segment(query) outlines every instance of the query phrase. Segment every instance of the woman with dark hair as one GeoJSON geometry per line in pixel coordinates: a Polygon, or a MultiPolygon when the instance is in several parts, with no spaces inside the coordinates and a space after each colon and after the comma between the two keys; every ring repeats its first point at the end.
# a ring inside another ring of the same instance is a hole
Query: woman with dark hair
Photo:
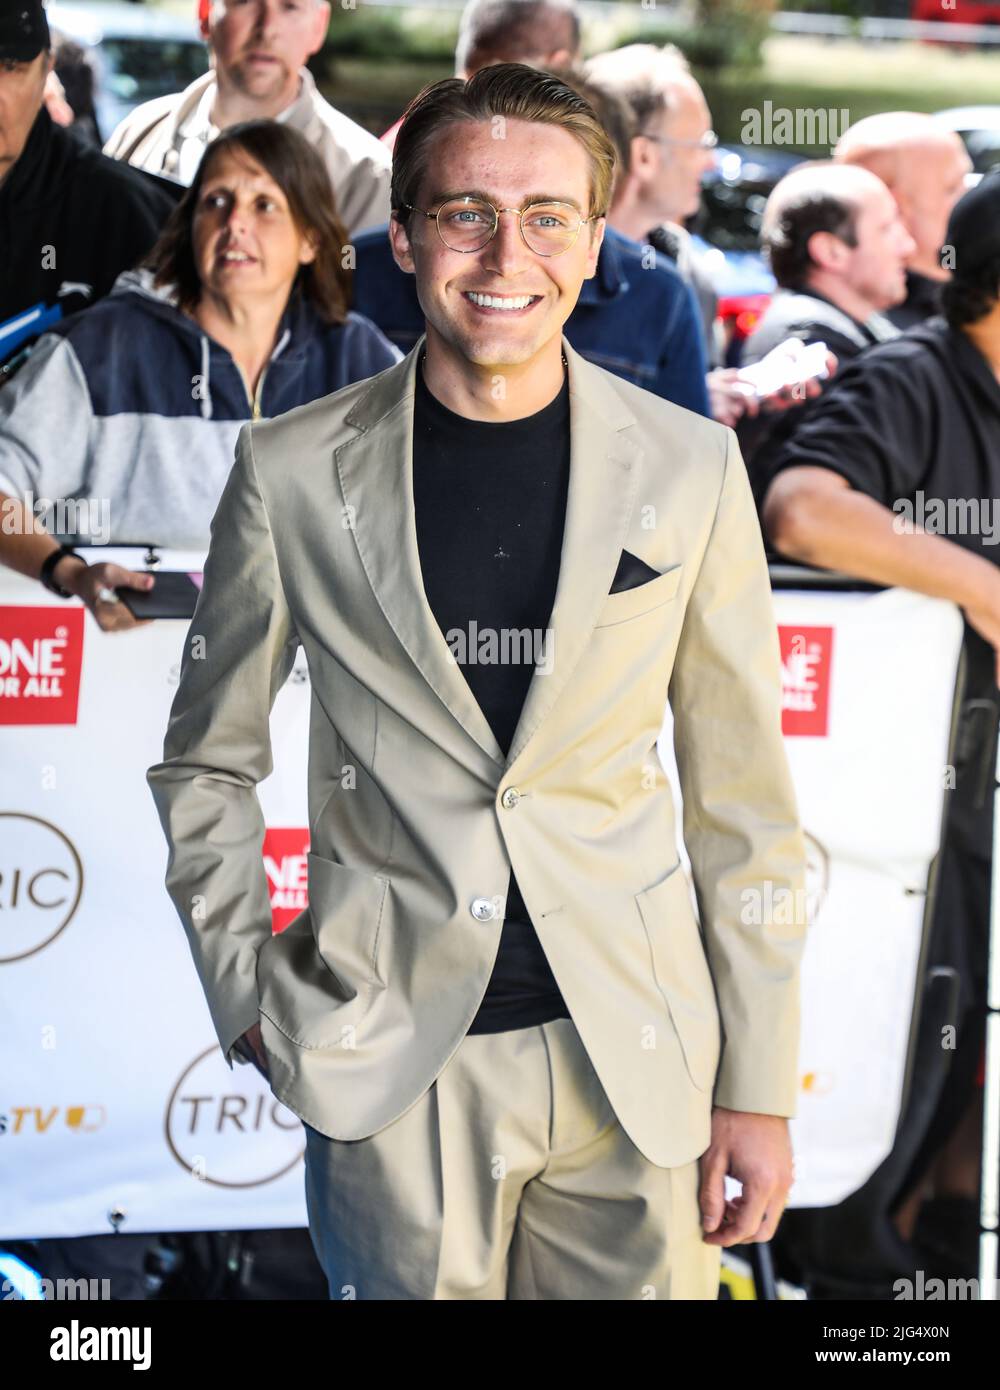
{"type": "Polygon", "coordinates": [[[0,561],[66,596],[78,595],[106,631],[132,627],[136,621],[114,592],[115,587],[151,588],[151,577],[109,562],[91,563],[53,538],[36,516],[39,502],[60,503],[56,534],[116,544],[149,543],[180,549],[208,550],[210,521],[233,463],[236,438],[246,419],[276,416],[388,368],[402,356],[370,321],[348,309],[351,289],[346,240],[324,163],[302,134],[275,121],[252,121],[230,127],[209,146],[194,179],[142,267],[119,277],[111,296],[42,336],[25,364],[0,393],[0,561]]]}

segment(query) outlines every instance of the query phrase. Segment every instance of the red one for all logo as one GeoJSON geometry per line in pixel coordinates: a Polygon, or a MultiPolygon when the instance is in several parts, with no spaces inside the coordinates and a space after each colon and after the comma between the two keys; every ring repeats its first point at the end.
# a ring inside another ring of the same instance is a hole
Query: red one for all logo
{"type": "Polygon", "coordinates": [[[828,718],[833,629],[829,627],[779,626],[779,633],[782,668],[782,730],[785,735],[827,736],[828,732],[828,718]]]}
{"type": "Polygon", "coordinates": [[[269,886],[272,915],[272,929],[274,933],[280,932],[297,916],[307,908],[309,828],[270,828],[264,833],[263,856],[269,886]]]}
{"type": "Polygon", "coordinates": [[[28,607],[0,607],[0,725],[53,724],[76,724],[77,718],[83,643],[84,608],[28,607]]]}

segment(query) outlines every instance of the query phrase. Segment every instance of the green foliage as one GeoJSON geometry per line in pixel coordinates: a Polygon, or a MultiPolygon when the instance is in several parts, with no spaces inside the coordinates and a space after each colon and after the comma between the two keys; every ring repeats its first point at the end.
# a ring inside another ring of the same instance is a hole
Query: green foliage
{"type": "Polygon", "coordinates": [[[871,0],[781,0],[778,9],[795,13],[831,15],[859,19],[876,14],[897,15],[903,18],[907,17],[906,6],[894,8],[891,4],[873,4],[871,0]]]}
{"type": "Polygon", "coordinates": [[[445,14],[431,17],[425,13],[408,17],[405,12],[365,9],[360,5],[354,10],[333,6],[331,21],[323,52],[331,61],[341,57],[362,57],[382,63],[398,60],[453,63],[458,26],[458,15],[445,14]]]}
{"type": "Polygon", "coordinates": [[[761,63],[761,47],[765,33],[755,33],[739,24],[719,23],[710,28],[695,29],[679,26],[648,26],[623,36],[620,46],[631,43],[674,44],[683,52],[696,72],[720,71],[725,68],[756,69],[761,63]]]}
{"type": "Polygon", "coordinates": [[[697,72],[711,72],[729,68],[752,71],[760,66],[762,44],[768,33],[773,0],[697,0],[697,26],[693,28],[674,23],[638,27],[630,33],[621,35],[616,46],[637,42],[660,44],[671,43],[680,48],[697,72]]]}
{"type": "MultiPolygon", "coordinates": [[[[889,87],[854,87],[849,92],[843,88],[821,88],[804,81],[786,80],[769,80],[764,93],[759,80],[736,73],[728,72],[708,77],[702,84],[712,113],[714,127],[724,142],[738,142],[741,138],[744,109],[759,109],[764,95],[776,107],[794,111],[809,108],[830,107],[837,110],[847,108],[850,122],[887,110],[899,109],[933,111],[945,104],[939,95],[914,88],[907,91],[889,87]]],[[[801,150],[813,157],[829,157],[829,147],[819,146],[801,150]]]]}

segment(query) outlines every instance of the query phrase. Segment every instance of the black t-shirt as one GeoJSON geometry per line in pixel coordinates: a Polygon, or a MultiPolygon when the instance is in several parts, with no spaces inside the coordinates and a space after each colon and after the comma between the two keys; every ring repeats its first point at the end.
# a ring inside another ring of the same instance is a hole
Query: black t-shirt
{"type": "MultiPolygon", "coordinates": [[[[886,317],[873,313],[867,321],[856,320],[813,289],[800,291],[781,289],[775,294],[759,326],[744,344],[740,362],[745,365],[755,364],[789,337],[799,337],[807,346],[823,341],[837,359],[837,379],[844,368],[872,346],[895,337],[896,331],[886,317]]],[[[757,485],[768,456],[783,445],[808,418],[816,403],[815,397],[777,412],[762,410],[755,416],[744,415],[735,428],[739,444],[759,505],[760,497],[757,485]]]]}
{"type": "MultiPolygon", "coordinates": [[[[871,349],[840,373],[772,463],[771,478],[789,468],[818,466],[839,474],[858,490],[928,530],[1000,564],[1000,384],[983,355],[963,333],[936,317],[900,337],[871,349]]],[[[983,758],[992,778],[994,758],[989,716],[974,715],[960,736],[955,754],[957,781],[951,800],[931,959],[958,967],[959,1013],[963,1012],[985,971],[989,894],[986,869],[993,843],[993,795],[977,800],[976,769],[983,758]]],[[[972,711],[980,700],[993,705],[992,728],[996,728],[997,691],[993,655],[985,639],[967,624],[968,675],[965,696],[972,711]]]]}
{"type": "MultiPolygon", "coordinates": [[[[872,348],[843,372],[815,404],[806,421],[771,461],[767,483],[782,471],[799,466],[819,466],[840,474],[855,488],[896,512],[901,525],[910,521],[1000,565],[1000,382],[984,357],[962,331],[951,329],[943,318],[936,317],[890,342],[872,348]]],[[[975,650],[966,698],[998,699],[993,663],[983,638],[966,624],[966,641],[975,650]]],[[[969,815],[960,836],[966,852],[988,858],[992,841],[991,796],[984,810],[969,815]]]]}
{"type": "Polygon", "coordinates": [[[789,440],[768,460],[767,485],[777,473],[796,466],[820,466],[842,475],[854,487],[925,527],[1000,564],[1000,384],[985,358],[962,332],[949,328],[944,318],[935,318],[892,341],[873,347],[840,373],[789,440]]]}
{"type": "MultiPolygon", "coordinates": [[[[553,402],[529,417],[502,423],[480,422],[453,413],[430,393],[418,366],[414,414],[413,485],[417,538],[425,593],[441,631],[505,754],[509,749],[537,659],[544,660],[544,647],[510,646],[526,658],[523,662],[479,660],[483,630],[530,629],[542,641],[550,618],[558,579],[568,489],[570,440],[568,379],[553,402]]],[[[489,1033],[531,1026],[569,1015],[512,873],[509,881],[500,948],[485,997],[469,1033],[489,1033]]]]}

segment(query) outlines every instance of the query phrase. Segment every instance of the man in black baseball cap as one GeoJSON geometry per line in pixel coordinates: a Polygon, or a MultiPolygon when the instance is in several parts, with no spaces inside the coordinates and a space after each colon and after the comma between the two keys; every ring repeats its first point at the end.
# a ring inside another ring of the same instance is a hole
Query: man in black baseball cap
{"type": "Polygon", "coordinates": [[[50,48],[50,36],[44,8],[38,0],[14,0],[13,7],[7,8],[8,0],[0,11],[0,185],[21,153],[37,111],[35,102],[40,100],[51,63],[40,59],[40,55],[47,55],[50,48]]]}
{"type": "Polygon", "coordinates": [[[0,14],[0,61],[29,62],[41,52],[49,48],[49,30],[43,5],[37,0],[8,0],[0,14]]]}
{"type": "Polygon", "coordinates": [[[0,61],[11,60],[22,62],[30,61],[40,52],[49,48],[49,30],[43,4],[38,0],[8,0],[0,14],[0,61]]]}
{"type": "Polygon", "coordinates": [[[153,244],[173,205],[171,198],[139,174],[85,146],[52,121],[43,104],[44,88],[53,63],[46,12],[39,0],[0,0],[0,327],[0,365],[21,351],[51,317],[85,306],[109,292],[119,273],[134,266],[153,244]]]}
{"type": "MultiPolygon", "coordinates": [[[[920,1266],[938,1277],[975,1275],[978,1227],[976,1182],[982,1097],[975,1079],[984,1046],[994,799],[979,788],[992,785],[1000,693],[1000,174],[989,174],[953,208],[940,261],[952,275],[942,286],[942,314],[867,352],[846,367],[773,459],[762,508],[763,528],[778,553],[817,566],[951,600],[966,619],[967,676],[954,785],[948,792],[949,810],[928,963],[957,971],[956,1045],[941,1100],[898,1194],[903,1204],[932,1178],[935,1194],[917,1221],[920,1266]]],[[[837,1212],[831,1208],[824,1217],[835,1227],[837,1212]]],[[[914,1104],[921,1105],[919,1077],[914,1104]]]]}

